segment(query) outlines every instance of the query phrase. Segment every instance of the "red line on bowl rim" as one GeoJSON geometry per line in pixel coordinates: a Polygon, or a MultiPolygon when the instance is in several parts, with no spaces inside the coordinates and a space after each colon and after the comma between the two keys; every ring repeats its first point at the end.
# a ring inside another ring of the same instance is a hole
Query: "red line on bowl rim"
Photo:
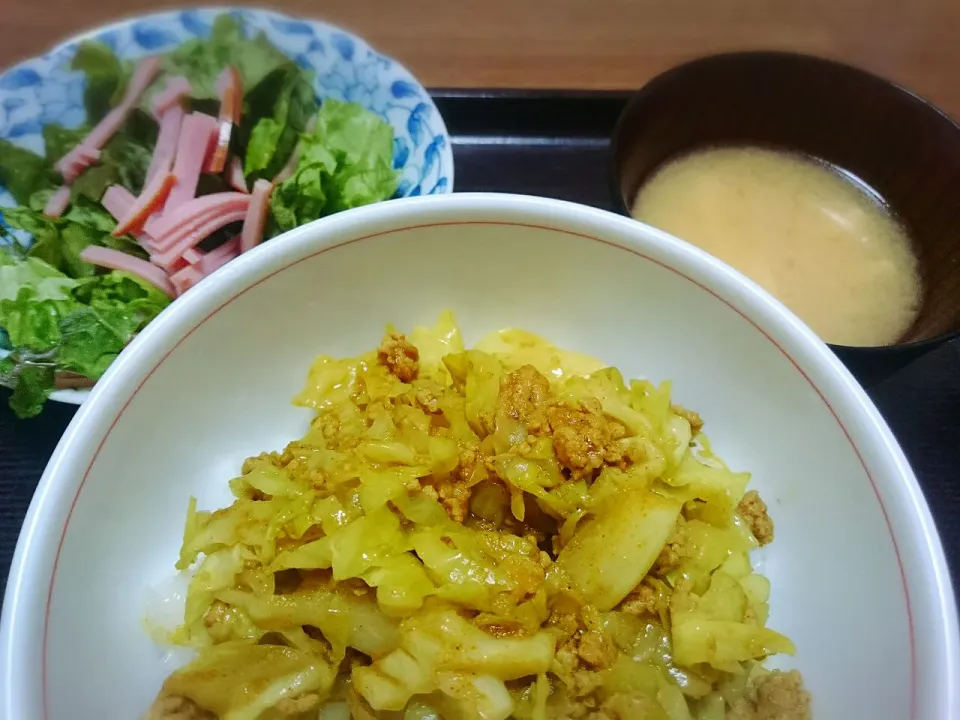
{"type": "Polygon", "coordinates": [[[201,319],[169,350],[164,354],[143,378],[125,402],[104,435],[85,471],[73,499],[61,532],[51,574],[45,610],[41,660],[41,683],[44,719],[49,720],[49,706],[47,690],[47,648],[51,607],[59,560],[71,519],[88,476],[104,445],[129,405],[146,383],[165,361],[197,330],[212,317],[234,301],[275,276],[319,255],[363,241],[408,231],[441,227],[472,226],[517,227],[555,232],[596,242],[632,254],[657,265],[692,283],[732,309],[766,338],[793,366],[814,390],[839,426],[866,474],[883,515],[896,557],[904,595],[908,626],[910,658],[910,698],[911,718],[916,718],[916,666],[914,625],[909,591],[902,559],[890,518],[877,486],[859,450],[846,427],[820,389],[787,351],[761,327],[736,306],[700,282],[679,270],[636,249],[624,247],[611,241],[584,233],[532,223],[500,221],[448,221],[406,226],[354,238],[332,246],[323,248],[277,269],[226,300],[201,319]]]}

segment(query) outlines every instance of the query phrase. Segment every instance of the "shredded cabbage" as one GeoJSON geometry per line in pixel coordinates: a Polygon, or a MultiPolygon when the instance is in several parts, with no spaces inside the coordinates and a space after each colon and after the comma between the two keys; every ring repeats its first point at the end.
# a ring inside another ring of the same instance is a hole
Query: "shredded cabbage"
{"type": "MultiPolygon", "coordinates": [[[[379,348],[352,359],[318,358],[295,402],[316,411],[308,433],[282,450],[249,458],[230,486],[236,501],[210,513],[189,504],[178,568],[192,571],[183,623],[171,641],[198,650],[197,660],[169,676],[159,696],[226,720],[302,717],[425,720],[547,720],[572,717],[722,720],[764,717],[761,662],[772,654],[795,652],[790,640],[766,626],[771,585],[751,565],[751,554],[773,531],[761,503],[741,504],[750,475],[732,471],[711,452],[699,416],[673,404],[669,382],[625,381],[618,371],[580,353],[563,351],[525,330],[504,330],[467,349],[451,313],[443,313],[434,326],[415,328],[408,338],[390,329],[379,348]]],[[[809,703],[796,675],[777,676],[778,701],[789,698],[798,718],[809,717],[809,703]]]]}

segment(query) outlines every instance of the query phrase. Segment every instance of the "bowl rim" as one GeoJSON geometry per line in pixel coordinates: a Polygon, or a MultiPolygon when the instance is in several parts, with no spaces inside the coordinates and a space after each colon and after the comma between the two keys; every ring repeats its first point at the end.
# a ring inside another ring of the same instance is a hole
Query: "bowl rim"
{"type": "MultiPolygon", "coordinates": [[[[611,135],[606,171],[608,186],[616,213],[632,218],[630,208],[623,196],[620,183],[621,173],[620,152],[628,119],[648,96],[674,80],[678,74],[688,69],[734,59],[775,60],[791,60],[805,62],[824,68],[831,68],[859,75],[866,80],[886,86],[889,91],[939,120],[949,124],[960,137],[960,123],[930,101],[902,85],[858,66],[838,60],[800,52],[769,49],[723,52],[697,57],[669,68],[651,78],[631,94],[618,117],[611,135]]],[[[917,356],[960,337],[960,328],[927,339],[886,346],[855,346],[830,343],[829,346],[847,352],[875,358],[889,358],[899,354],[917,356]]],[[[701,146],[693,146],[692,151],[701,146]]]]}
{"type": "MultiPolygon", "coordinates": [[[[337,25],[313,17],[294,15],[264,7],[226,4],[222,5],[213,4],[194,6],[185,5],[159,9],[144,13],[122,13],[116,17],[98,25],[93,25],[58,40],[40,53],[21,58],[9,65],[0,68],[0,78],[19,69],[27,64],[65,52],[85,40],[95,39],[105,33],[123,28],[135,22],[172,18],[184,12],[240,13],[270,17],[306,23],[315,28],[322,28],[324,32],[338,33],[364,45],[388,61],[413,81],[429,103],[446,140],[442,153],[449,156],[449,183],[442,194],[452,194],[455,182],[455,159],[452,149],[452,139],[443,116],[436,104],[431,93],[415,74],[405,65],[393,57],[383,53],[360,35],[337,25]]],[[[55,391],[49,396],[52,401],[79,406],[85,402],[90,394],[90,389],[65,389],[55,391]]]]}
{"type": "MultiPolygon", "coordinates": [[[[900,546],[920,562],[923,574],[911,584],[902,577],[910,629],[913,687],[912,717],[916,717],[916,653],[914,625],[910,617],[911,596],[936,610],[924,617],[926,658],[937,662],[932,701],[948,717],[960,716],[960,681],[960,645],[956,604],[945,557],[933,520],[919,485],[896,440],[869,398],[827,346],[786,308],[749,279],[701,251],[655,229],[619,215],[562,201],[516,195],[476,193],[402,199],[355,209],[302,226],[273,243],[259,246],[167,310],[126,348],[67,428],[42,476],[23,525],[12,564],[0,624],[0,716],[23,717],[22,706],[37,696],[36,668],[28,659],[39,659],[44,677],[45,667],[32,626],[46,626],[41,602],[52,597],[57,562],[72,511],[95,456],[137,390],[170,353],[206,320],[233,299],[281,271],[328,250],[391,233],[430,226],[476,224],[540,228],[590,239],[640,255],[699,285],[740,314],[779,347],[771,332],[789,341],[798,360],[780,348],[834,414],[858,456],[860,451],[831,402],[856,421],[855,433],[874,446],[878,462],[890,467],[891,480],[882,482],[885,494],[899,501],[888,509],[902,524],[899,543],[878,488],[873,484],[903,572],[900,546]],[[44,519],[59,512],[68,518],[61,530],[44,519]],[[813,370],[829,388],[822,390],[809,376],[813,370]]],[[[47,648],[44,629],[42,652],[47,648]]]]}

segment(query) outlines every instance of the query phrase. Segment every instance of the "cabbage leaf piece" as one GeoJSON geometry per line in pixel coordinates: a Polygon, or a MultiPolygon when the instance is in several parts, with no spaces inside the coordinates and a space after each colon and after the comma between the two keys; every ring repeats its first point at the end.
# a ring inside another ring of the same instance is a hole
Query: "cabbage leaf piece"
{"type": "Polygon", "coordinates": [[[646,491],[624,493],[598,511],[595,517],[582,523],[559,555],[557,562],[571,579],[586,601],[601,611],[609,610],[622,601],[649,571],[675,529],[681,506],[679,502],[646,491]]]}
{"type": "Polygon", "coordinates": [[[234,642],[222,644],[206,650],[197,660],[172,674],[164,684],[163,691],[168,694],[187,697],[200,707],[213,713],[221,720],[256,720],[261,713],[277,704],[281,700],[309,693],[318,693],[324,700],[329,693],[336,676],[336,669],[326,664],[319,658],[289,647],[234,642]]]}
{"type": "Polygon", "coordinates": [[[451,609],[443,609],[406,619],[401,626],[399,647],[368,666],[355,666],[352,672],[354,687],[376,710],[402,710],[413,695],[428,694],[437,690],[461,700],[470,697],[483,718],[502,720],[512,713],[513,703],[502,682],[548,671],[554,656],[554,636],[545,630],[524,638],[493,637],[474,626],[451,609]]]}

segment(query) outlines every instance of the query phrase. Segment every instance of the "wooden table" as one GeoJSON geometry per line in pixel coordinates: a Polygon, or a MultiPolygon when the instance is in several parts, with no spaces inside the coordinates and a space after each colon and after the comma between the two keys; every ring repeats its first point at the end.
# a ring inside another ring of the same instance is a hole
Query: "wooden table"
{"type": "MultiPolygon", "coordinates": [[[[403,62],[429,87],[527,87],[612,89],[635,88],[665,68],[698,55],[733,49],[788,49],[832,57],[853,63],[900,82],[960,119],[960,0],[275,0],[278,9],[297,15],[318,17],[356,31],[381,50],[403,62]]],[[[3,40],[0,44],[0,66],[40,52],[53,43],[83,28],[134,13],[185,5],[184,0],[100,0],[96,3],[73,0],[3,0],[0,14],[3,40]]]]}

